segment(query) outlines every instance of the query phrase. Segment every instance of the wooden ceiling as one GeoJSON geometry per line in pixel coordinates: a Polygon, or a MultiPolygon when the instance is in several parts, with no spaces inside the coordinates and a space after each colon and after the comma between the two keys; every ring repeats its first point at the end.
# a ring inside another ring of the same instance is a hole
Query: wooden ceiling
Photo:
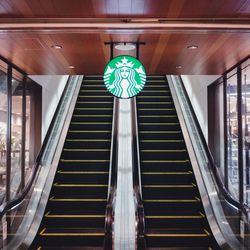
{"type": "Polygon", "coordinates": [[[18,66],[29,74],[102,74],[106,63],[109,59],[109,47],[104,45],[104,42],[115,41],[138,41],[147,43],[140,48],[140,58],[149,74],[220,74],[250,54],[250,30],[248,24],[250,16],[250,1],[242,0],[119,0],[0,0],[0,54],[18,66]],[[134,22],[142,25],[153,24],[148,28],[134,28],[134,22]],[[26,23],[43,23],[41,27],[26,27],[26,23]],[[231,24],[238,24],[245,25],[243,29],[238,27],[232,28],[231,24]],[[186,49],[190,45],[197,45],[198,49],[194,50],[186,49]],[[63,49],[55,49],[50,46],[57,44],[61,45],[63,49]],[[67,27],[67,23],[75,23],[72,28],[67,27]],[[110,23],[110,27],[103,27],[102,23],[110,23]],[[94,28],[87,28],[88,24],[95,24],[94,28]],[[53,26],[55,22],[60,24],[57,28],[53,26]],[[181,23],[179,29],[173,25],[181,23]],[[68,69],[70,65],[74,65],[75,69],[68,69]],[[177,69],[176,65],[181,65],[182,69],[177,69]],[[170,22],[170,27],[165,27],[164,24],[168,25],[170,22]],[[223,21],[224,28],[220,28],[223,21]],[[208,28],[212,24],[215,28],[208,28]],[[119,26],[113,27],[113,23],[119,26]],[[123,24],[127,25],[124,29],[123,24]]]}

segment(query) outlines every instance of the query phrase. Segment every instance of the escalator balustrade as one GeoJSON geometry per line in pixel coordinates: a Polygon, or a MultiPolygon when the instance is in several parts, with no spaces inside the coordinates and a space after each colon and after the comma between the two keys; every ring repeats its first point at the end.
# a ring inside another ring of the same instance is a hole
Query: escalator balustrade
{"type": "Polygon", "coordinates": [[[113,104],[113,97],[105,88],[103,83],[100,77],[85,77],[82,84],[66,138],[65,142],[48,201],[40,227],[36,237],[30,249],[82,249],[82,247],[94,247],[94,249],[103,249],[104,237],[105,214],[107,199],[109,169],[113,104]]]}
{"type": "Polygon", "coordinates": [[[145,217],[145,236],[147,249],[188,249],[197,250],[208,249],[210,250],[218,248],[207,221],[199,192],[189,157],[169,87],[164,77],[147,77],[147,83],[143,90],[137,97],[137,106],[141,167],[142,189],[145,217]]]}

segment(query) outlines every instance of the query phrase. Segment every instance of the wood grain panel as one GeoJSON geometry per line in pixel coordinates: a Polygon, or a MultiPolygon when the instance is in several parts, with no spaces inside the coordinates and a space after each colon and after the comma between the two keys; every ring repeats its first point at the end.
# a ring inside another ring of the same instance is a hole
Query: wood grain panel
{"type": "Polygon", "coordinates": [[[162,34],[158,36],[160,37],[159,38],[157,44],[153,47],[155,47],[153,56],[151,62],[149,70],[148,68],[148,72],[151,76],[155,72],[159,64],[162,57],[163,50],[164,52],[167,46],[168,48],[168,41],[170,37],[170,35],[168,34],[162,34]]]}
{"type": "MultiPolygon", "coordinates": [[[[72,30],[60,29],[53,33],[48,30],[29,30],[12,32],[8,31],[0,32],[0,54],[30,74],[102,74],[105,65],[109,59],[109,47],[104,45],[104,42],[113,41],[137,41],[146,42],[146,45],[140,48],[140,58],[144,64],[149,74],[219,74],[250,54],[250,34],[248,29],[243,31],[235,30],[213,30],[205,29],[198,32],[194,30],[186,30],[182,34],[179,29],[168,30],[151,28],[146,31],[144,28],[137,29],[111,30],[96,27],[91,31],[78,29],[72,30]],[[193,44],[200,46],[197,50],[190,50],[186,47],[193,44]],[[61,45],[63,49],[57,50],[50,47],[55,44],[61,45]],[[68,69],[69,65],[74,65],[75,69],[68,69]],[[176,69],[176,65],[182,65],[182,69],[176,69]]],[[[53,18],[101,18],[173,18],[250,18],[250,1],[242,0],[204,0],[200,1],[194,0],[87,0],[42,0],[38,1],[32,0],[0,0],[0,18],[13,17],[53,18]]],[[[135,50],[128,53],[135,56],[135,50]]],[[[115,56],[121,53],[115,50],[115,56]]]]}
{"type": "MultiPolygon", "coordinates": [[[[140,53],[140,58],[144,64],[149,74],[174,74],[178,73],[187,74],[220,74],[243,58],[250,54],[250,34],[246,33],[237,34],[233,33],[191,34],[143,34],[139,35],[115,34],[113,35],[97,34],[25,34],[9,33],[2,38],[0,36],[0,54],[2,55],[30,74],[98,74],[102,73],[106,63],[109,59],[109,47],[104,45],[104,42],[109,40],[118,41],[139,41],[146,42],[146,46],[141,46],[140,53]],[[191,44],[196,44],[200,47],[196,50],[190,50],[186,47],[191,44]],[[63,48],[59,50],[50,47],[54,44],[60,44],[63,48]],[[74,65],[75,69],[69,69],[68,65],[74,65]],[[176,65],[182,65],[182,69],[176,69],[176,65]]],[[[135,51],[130,54],[135,55],[135,51]]],[[[119,53],[115,52],[115,55],[119,53]]]]}
{"type": "Polygon", "coordinates": [[[155,52],[155,47],[159,40],[159,34],[142,34],[144,35],[140,35],[139,41],[142,42],[146,42],[146,45],[140,47],[140,59],[143,63],[147,72],[147,74],[154,74],[154,71],[153,73],[149,72],[150,68],[150,67],[154,67],[152,64],[152,59],[155,52]]]}
{"type": "Polygon", "coordinates": [[[204,0],[200,1],[194,0],[125,0],[63,0],[44,0],[40,1],[36,0],[0,0],[0,16],[3,17],[9,16],[10,17],[106,17],[104,16],[113,17],[142,17],[142,15],[145,17],[172,17],[176,18],[180,17],[184,18],[189,17],[235,17],[242,16],[249,17],[249,11],[250,5],[249,1],[243,0],[204,0]]]}

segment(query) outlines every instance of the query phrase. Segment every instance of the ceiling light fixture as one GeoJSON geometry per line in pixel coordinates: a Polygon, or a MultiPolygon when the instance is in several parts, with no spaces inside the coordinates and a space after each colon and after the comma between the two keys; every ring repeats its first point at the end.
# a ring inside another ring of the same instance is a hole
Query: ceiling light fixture
{"type": "Polygon", "coordinates": [[[133,44],[129,44],[125,43],[123,44],[119,44],[115,45],[115,49],[125,51],[127,51],[135,49],[135,45],[133,44]]]}
{"type": "Polygon", "coordinates": [[[69,65],[68,68],[70,69],[74,69],[76,67],[72,65],[69,65]]]}
{"type": "Polygon", "coordinates": [[[177,65],[176,68],[177,69],[181,69],[183,67],[181,65],[177,65]]]}
{"type": "Polygon", "coordinates": [[[198,49],[198,46],[196,45],[191,45],[187,46],[187,48],[192,50],[197,49],[198,49]]]}
{"type": "Polygon", "coordinates": [[[62,46],[60,45],[55,44],[55,45],[50,46],[55,49],[62,49],[62,46]]]}

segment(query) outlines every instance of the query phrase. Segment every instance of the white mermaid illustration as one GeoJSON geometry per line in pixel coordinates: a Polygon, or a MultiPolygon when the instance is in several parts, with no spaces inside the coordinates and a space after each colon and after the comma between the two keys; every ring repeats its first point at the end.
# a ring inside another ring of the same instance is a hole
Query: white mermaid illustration
{"type": "Polygon", "coordinates": [[[138,65],[138,69],[135,66],[136,61],[140,63],[139,61],[132,57],[128,56],[118,56],[121,58],[114,58],[118,60],[112,64],[116,67],[113,68],[111,64],[111,66],[107,66],[104,75],[104,81],[107,88],[112,94],[118,97],[123,98],[129,98],[134,96],[141,91],[144,86],[146,79],[146,74],[144,69],[142,65],[138,65]]]}

